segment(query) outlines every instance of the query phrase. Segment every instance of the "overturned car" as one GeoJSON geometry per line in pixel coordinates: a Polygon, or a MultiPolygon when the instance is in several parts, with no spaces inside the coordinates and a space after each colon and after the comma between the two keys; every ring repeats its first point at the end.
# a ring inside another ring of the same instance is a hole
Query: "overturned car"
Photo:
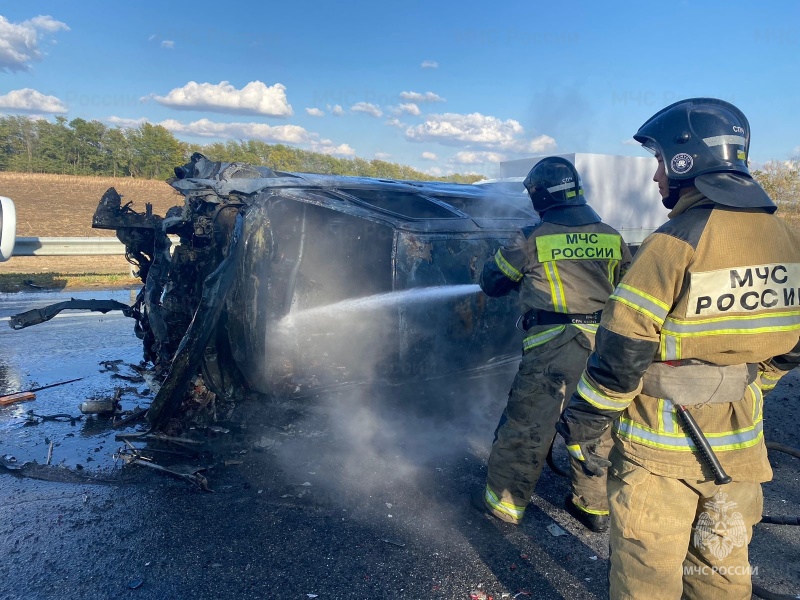
{"type": "Polygon", "coordinates": [[[93,227],[115,230],[144,284],[134,306],[124,312],[136,319],[135,331],[143,341],[145,359],[152,362],[162,383],[147,416],[153,426],[160,426],[179,412],[185,396],[198,380],[221,401],[231,405],[249,392],[273,395],[297,395],[325,387],[363,381],[397,382],[430,378],[519,360],[520,339],[515,333],[516,297],[488,301],[475,283],[483,264],[513,232],[538,220],[522,190],[507,193],[490,187],[276,172],[244,164],[214,162],[196,153],[169,183],[185,197],[183,206],[175,206],[163,217],[153,214],[149,204],[143,213],[133,211],[112,188],[103,196],[95,213],[93,227]]]}

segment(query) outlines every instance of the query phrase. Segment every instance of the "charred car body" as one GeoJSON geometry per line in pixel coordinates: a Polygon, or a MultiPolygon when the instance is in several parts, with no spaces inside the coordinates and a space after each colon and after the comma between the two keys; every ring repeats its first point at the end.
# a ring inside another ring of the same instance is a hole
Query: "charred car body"
{"type": "Polygon", "coordinates": [[[184,396],[198,378],[222,403],[239,401],[247,392],[296,395],[325,386],[371,380],[392,382],[433,377],[518,360],[521,345],[513,326],[517,310],[515,298],[488,301],[475,284],[484,261],[514,232],[539,220],[523,193],[504,193],[481,186],[411,182],[277,172],[244,164],[213,162],[196,153],[169,183],[185,197],[183,206],[172,207],[165,217],[133,211],[112,188],[101,198],[92,226],[115,230],[144,285],[127,314],[135,318],[137,335],[143,340],[145,360],[151,361],[163,382],[147,416],[156,427],[178,412],[184,396]],[[171,250],[170,235],[181,241],[171,250]]]}

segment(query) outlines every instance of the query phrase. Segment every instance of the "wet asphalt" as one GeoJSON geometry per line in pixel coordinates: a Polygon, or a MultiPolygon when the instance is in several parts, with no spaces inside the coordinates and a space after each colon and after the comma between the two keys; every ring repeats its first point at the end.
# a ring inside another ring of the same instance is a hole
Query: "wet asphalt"
{"type": "MultiPolygon", "coordinates": [[[[141,351],[130,320],[111,314],[68,316],[16,332],[0,320],[0,394],[82,376],[78,382],[38,392],[36,400],[0,409],[0,520],[0,599],[320,598],[333,599],[606,598],[607,535],[588,533],[561,509],[568,483],[545,469],[523,524],[516,528],[483,516],[469,506],[468,493],[482,485],[493,428],[502,409],[514,368],[410,386],[348,386],[306,398],[242,405],[219,427],[188,432],[198,444],[189,448],[150,442],[155,462],[181,472],[203,474],[211,491],[204,491],[190,481],[114,458],[124,444],[115,435],[141,431],[141,423],[113,429],[107,416],[45,422],[31,415],[79,414],[80,401],[118,397],[124,410],[147,405],[152,396],[145,381],[136,380],[141,351]],[[51,465],[44,464],[52,443],[51,465]]],[[[754,581],[775,593],[800,594],[800,537],[797,526],[758,525],[751,547],[754,581]]],[[[765,434],[769,440],[800,448],[796,415],[800,407],[800,376],[794,373],[782,381],[766,402],[765,434]]],[[[800,459],[771,451],[775,480],[765,485],[765,515],[800,515],[800,459]]],[[[1,295],[0,317],[64,299],[62,294],[1,295]]],[[[94,293],[82,296],[128,301],[127,292],[94,293]]],[[[565,466],[564,448],[558,445],[555,459],[565,466]]]]}

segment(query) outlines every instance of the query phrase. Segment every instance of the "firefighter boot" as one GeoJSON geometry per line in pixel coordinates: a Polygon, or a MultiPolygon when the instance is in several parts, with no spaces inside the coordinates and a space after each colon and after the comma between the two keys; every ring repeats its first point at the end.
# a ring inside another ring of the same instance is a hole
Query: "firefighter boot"
{"type": "Polygon", "coordinates": [[[484,514],[498,519],[508,524],[514,525],[518,525],[520,521],[513,520],[510,516],[495,512],[487,505],[484,499],[485,495],[485,488],[473,491],[470,495],[470,502],[475,509],[484,514]]]}
{"type": "Polygon", "coordinates": [[[599,533],[604,532],[609,528],[609,514],[595,514],[587,512],[575,505],[570,494],[564,500],[565,508],[570,515],[591,531],[599,533]]]}

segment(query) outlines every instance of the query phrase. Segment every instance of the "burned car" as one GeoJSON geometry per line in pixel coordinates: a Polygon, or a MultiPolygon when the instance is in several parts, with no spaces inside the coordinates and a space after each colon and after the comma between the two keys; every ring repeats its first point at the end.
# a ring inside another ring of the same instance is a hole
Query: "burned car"
{"type": "Polygon", "coordinates": [[[482,265],[515,231],[538,220],[523,192],[507,193],[480,186],[277,172],[244,164],[214,162],[196,153],[189,164],[178,168],[170,185],[184,196],[184,203],[162,216],[135,211],[111,188],[104,194],[94,215],[93,227],[115,230],[143,283],[134,306],[122,310],[136,320],[135,331],[143,342],[145,359],[154,365],[157,378],[163,381],[147,416],[156,427],[178,413],[188,389],[197,389],[198,381],[221,401],[234,403],[250,392],[271,395],[297,396],[315,389],[363,381],[397,382],[437,377],[519,360],[520,340],[514,327],[517,310],[515,297],[488,300],[476,284],[482,265]]]}

